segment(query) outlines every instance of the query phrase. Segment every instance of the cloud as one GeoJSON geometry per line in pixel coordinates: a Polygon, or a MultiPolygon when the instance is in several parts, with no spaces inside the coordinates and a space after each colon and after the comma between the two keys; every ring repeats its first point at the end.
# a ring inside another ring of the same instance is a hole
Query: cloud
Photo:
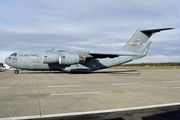
{"type": "Polygon", "coordinates": [[[163,0],[156,1],[156,0],[147,1],[137,0],[128,0],[124,1],[116,0],[97,0],[99,1],[91,0],[73,0],[69,1],[59,0],[53,0],[53,2],[49,0],[19,0],[15,1],[11,0],[1,2],[0,7],[1,14],[0,15],[0,38],[1,42],[0,46],[0,50],[12,50],[39,49],[52,49],[50,48],[60,49],[89,50],[120,50],[135,32],[137,28],[153,28],[172,27],[177,28],[174,30],[161,32],[154,35],[150,38],[153,42],[149,52],[149,56],[156,56],[162,59],[174,58],[178,59],[176,56],[180,55],[179,45],[180,46],[179,38],[180,28],[180,14],[179,1],[177,0],[170,1],[170,0],[163,1],[163,0]],[[167,56],[167,58],[160,57],[160,55],[167,56]]]}
{"type": "Polygon", "coordinates": [[[154,55],[150,56],[147,56],[139,60],[130,62],[130,64],[133,63],[160,63],[165,62],[163,63],[168,62],[179,62],[180,56],[176,56],[176,55],[172,57],[161,55],[154,55]]]}

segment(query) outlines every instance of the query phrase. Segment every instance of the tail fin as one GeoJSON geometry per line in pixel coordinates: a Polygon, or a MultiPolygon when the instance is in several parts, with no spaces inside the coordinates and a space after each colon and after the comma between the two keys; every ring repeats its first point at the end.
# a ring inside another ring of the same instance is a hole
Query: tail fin
{"type": "Polygon", "coordinates": [[[149,49],[152,42],[153,41],[149,41],[146,46],[145,46],[141,52],[142,57],[145,57],[147,54],[149,49]]]}
{"type": "Polygon", "coordinates": [[[149,30],[137,29],[137,30],[130,40],[128,42],[123,48],[122,50],[124,51],[128,51],[140,53],[146,44],[148,40],[153,34],[153,33],[160,32],[160,31],[174,29],[172,28],[165,28],[161,29],[153,29],[149,30]]]}

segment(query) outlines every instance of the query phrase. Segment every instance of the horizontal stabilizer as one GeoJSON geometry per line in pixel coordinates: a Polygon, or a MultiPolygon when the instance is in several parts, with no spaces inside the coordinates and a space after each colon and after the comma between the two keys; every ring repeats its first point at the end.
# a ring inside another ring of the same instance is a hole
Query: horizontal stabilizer
{"type": "Polygon", "coordinates": [[[170,30],[175,28],[163,28],[161,29],[157,29],[145,30],[141,30],[141,32],[150,33],[154,33],[166,30],[170,30]]]}

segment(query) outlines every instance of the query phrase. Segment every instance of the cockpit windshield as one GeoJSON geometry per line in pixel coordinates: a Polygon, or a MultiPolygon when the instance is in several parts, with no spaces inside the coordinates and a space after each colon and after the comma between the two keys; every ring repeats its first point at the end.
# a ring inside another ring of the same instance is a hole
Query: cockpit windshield
{"type": "Polygon", "coordinates": [[[13,53],[9,56],[15,56],[16,58],[17,54],[16,52],[13,53]]]}

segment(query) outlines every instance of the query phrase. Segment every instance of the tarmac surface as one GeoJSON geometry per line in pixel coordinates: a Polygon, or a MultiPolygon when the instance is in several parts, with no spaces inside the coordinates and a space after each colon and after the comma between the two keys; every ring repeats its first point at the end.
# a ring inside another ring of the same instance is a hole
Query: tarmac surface
{"type": "Polygon", "coordinates": [[[112,109],[130,108],[142,106],[147,106],[163,104],[167,104],[180,103],[180,70],[168,69],[107,69],[88,74],[75,74],[55,72],[40,72],[22,71],[18,74],[14,74],[14,71],[10,71],[0,72],[0,119],[5,118],[28,116],[39,116],[55,114],[65,114],[77,112],[96,111],[100,111],[112,109]]]}

